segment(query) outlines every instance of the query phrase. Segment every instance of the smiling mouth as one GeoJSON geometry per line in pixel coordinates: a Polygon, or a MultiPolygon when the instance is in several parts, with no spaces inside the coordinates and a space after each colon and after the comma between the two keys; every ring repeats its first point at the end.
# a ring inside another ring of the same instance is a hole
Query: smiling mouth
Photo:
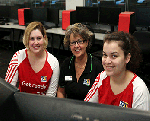
{"type": "Polygon", "coordinates": [[[79,52],[81,50],[76,50],[74,51],[79,52]]]}
{"type": "Polygon", "coordinates": [[[105,66],[107,70],[112,70],[114,67],[115,66],[105,66]]]}
{"type": "Polygon", "coordinates": [[[41,46],[36,46],[32,48],[37,49],[41,46]]]}

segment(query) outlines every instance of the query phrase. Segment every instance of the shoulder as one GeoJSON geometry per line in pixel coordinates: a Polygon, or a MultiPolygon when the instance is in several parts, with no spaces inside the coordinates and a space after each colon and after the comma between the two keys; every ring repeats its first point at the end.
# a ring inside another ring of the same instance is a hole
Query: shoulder
{"type": "Polygon", "coordinates": [[[96,57],[92,55],[93,61],[96,63],[98,63],[102,61],[96,57]]]}
{"type": "Polygon", "coordinates": [[[26,57],[26,50],[28,49],[23,49],[18,51],[14,54],[12,59],[17,59],[21,61],[25,59],[26,57]]]}
{"type": "Polygon", "coordinates": [[[47,60],[49,63],[54,62],[58,62],[58,59],[53,55],[47,51],[46,51],[48,56],[47,59],[47,60]]]}
{"type": "Polygon", "coordinates": [[[94,80],[98,82],[98,86],[102,85],[103,80],[107,77],[106,73],[107,72],[103,71],[102,72],[98,74],[97,78],[94,80]]]}
{"type": "Polygon", "coordinates": [[[96,57],[92,55],[91,54],[92,58],[92,61],[93,65],[97,66],[100,67],[98,66],[102,67],[102,65],[101,60],[96,57]]]}
{"type": "Polygon", "coordinates": [[[59,68],[59,62],[57,58],[53,55],[47,51],[46,50],[47,54],[47,61],[50,66],[52,69],[53,70],[57,68],[59,68]]]}
{"type": "Polygon", "coordinates": [[[25,55],[26,52],[24,52],[28,49],[24,49],[20,50],[16,52],[15,52],[14,56],[21,56],[25,55]]]}
{"type": "Polygon", "coordinates": [[[133,91],[135,92],[139,92],[137,93],[144,92],[142,93],[148,92],[148,89],[145,83],[139,76],[135,75],[136,76],[133,82],[132,81],[133,85],[133,91]]]}
{"type": "Polygon", "coordinates": [[[75,57],[71,56],[70,57],[66,57],[62,63],[61,67],[62,66],[67,66],[68,64],[68,66],[74,61],[73,58],[75,57]]]}

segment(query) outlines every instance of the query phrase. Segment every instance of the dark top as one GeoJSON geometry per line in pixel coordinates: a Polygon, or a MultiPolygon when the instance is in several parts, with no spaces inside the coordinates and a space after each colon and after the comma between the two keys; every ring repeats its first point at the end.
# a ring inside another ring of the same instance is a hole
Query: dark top
{"type": "Polygon", "coordinates": [[[67,98],[75,99],[80,100],[84,100],[85,97],[91,87],[95,81],[96,78],[101,71],[103,71],[103,68],[100,60],[99,60],[95,57],[90,54],[88,54],[88,58],[87,63],[85,69],[79,79],[77,84],[76,73],[74,61],[75,61],[75,56],[70,57],[64,60],[64,61],[61,66],[60,70],[59,85],[62,89],[64,86],[65,90],[66,94],[67,94],[67,98]]]}

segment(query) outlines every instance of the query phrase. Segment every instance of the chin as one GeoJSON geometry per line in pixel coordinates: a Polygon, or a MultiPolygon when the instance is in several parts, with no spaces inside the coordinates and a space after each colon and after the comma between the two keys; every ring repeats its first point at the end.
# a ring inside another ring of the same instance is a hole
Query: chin
{"type": "Polygon", "coordinates": [[[113,76],[114,74],[115,73],[104,70],[106,71],[106,75],[109,76],[113,76]]]}

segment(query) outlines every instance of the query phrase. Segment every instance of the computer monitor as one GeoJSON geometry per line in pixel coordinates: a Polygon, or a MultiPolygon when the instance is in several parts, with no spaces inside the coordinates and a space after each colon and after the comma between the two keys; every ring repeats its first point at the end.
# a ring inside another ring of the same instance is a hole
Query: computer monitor
{"type": "Polygon", "coordinates": [[[10,10],[11,6],[0,6],[0,21],[3,21],[8,22],[9,20],[10,14],[10,10]]]}
{"type": "Polygon", "coordinates": [[[86,23],[98,23],[98,7],[83,7],[77,6],[76,9],[76,18],[77,22],[86,23]]]}
{"type": "Polygon", "coordinates": [[[32,11],[31,15],[32,13],[32,21],[38,21],[43,23],[43,25],[45,21],[46,23],[47,19],[47,8],[31,8],[31,13],[32,11]]]}
{"type": "Polygon", "coordinates": [[[18,88],[5,81],[4,79],[0,78],[0,121],[2,120],[3,121],[7,121],[15,119],[15,113],[14,115],[16,105],[15,104],[14,99],[13,95],[14,97],[15,92],[18,92],[19,90],[18,88]]]}
{"type": "Polygon", "coordinates": [[[99,22],[100,24],[104,24],[113,26],[118,25],[119,17],[120,12],[121,14],[121,8],[119,7],[99,7],[99,22]]]}
{"type": "Polygon", "coordinates": [[[150,7],[146,7],[144,6],[142,7],[136,7],[135,11],[136,25],[138,27],[149,27],[150,25],[150,7]]]}
{"type": "Polygon", "coordinates": [[[18,6],[11,6],[10,11],[10,19],[13,19],[18,20],[18,9],[20,9],[20,7],[18,6]]]}
{"type": "Polygon", "coordinates": [[[59,9],[55,8],[47,8],[47,22],[50,22],[55,24],[56,25],[51,27],[53,28],[54,27],[58,27],[59,21],[59,9]]]}
{"type": "Polygon", "coordinates": [[[100,1],[99,7],[104,7],[102,6],[106,7],[110,6],[108,7],[114,7],[116,5],[115,1],[100,1]]]}
{"type": "Polygon", "coordinates": [[[128,120],[137,121],[148,121],[150,118],[150,113],[147,111],[141,111],[137,109],[121,108],[123,107],[109,105],[105,105],[96,103],[92,103],[81,101],[63,98],[50,97],[46,96],[37,95],[29,94],[30,93],[17,92],[14,96],[16,103],[16,111],[18,111],[18,115],[19,121],[48,121],[46,120],[55,121],[123,121],[121,120],[130,121],[128,120]]]}

